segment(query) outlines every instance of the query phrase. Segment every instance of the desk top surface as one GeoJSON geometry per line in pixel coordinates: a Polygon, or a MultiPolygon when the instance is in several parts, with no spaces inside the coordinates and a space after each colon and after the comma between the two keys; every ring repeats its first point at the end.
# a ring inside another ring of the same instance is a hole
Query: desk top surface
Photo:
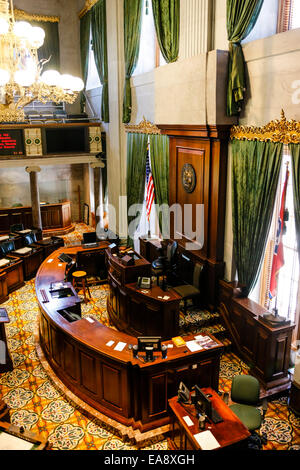
{"type": "MultiPolygon", "coordinates": [[[[69,298],[51,298],[50,287],[51,282],[64,281],[65,269],[66,264],[61,262],[58,257],[61,253],[65,253],[75,258],[77,252],[85,250],[80,246],[72,246],[59,249],[53,253],[43,262],[38,271],[35,282],[37,299],[42,310],[55,325],[57,327],[76,340],[95,351],[124,363],[131,363],[140,367],[150,367],[154,364],[167,361],[161,358],[161,353],[157,353],[156,359],[154,363],[145,363],[139,359],[134,359],[131,349],[127,346],[137,344],[137,338],[103,325],[95,319],[86,317],[74,322],[70,323],[59,314],[57,311],[68,307],[69,298]],[[118,351],[113,348],[120,342],[126,343],[125,347],[122,351],[118,351]],[[44,291],[49,301],[45,303],[41,291],[44,291]],[[115,341],[111,347],[106,344],[111,341],[115,341]]],[[[216,344],[210,350],[206,350],[191,352],[186,346],[169,348],[167,358],[169,361],[191,356],[208,353],[212,350],[223,350],[223,344],[215,338],[212,337],[216,344]]],[[[91,249],[95,251],[106,248],[108,244],[108,242],[102,242],[100,247],[91,249]]],[[[185,341],[193,340],[195,335],[184,337],[185,341]]],[[[164,345],[173,344],[172,340],[162,342],[164,345]]],[[[74,296],[71,299],[74,305],[74,296]]]]}
{"type": "MultiPolygon", "coordinates": [[[[213,435],[220,445],[221,448],[235,444],[245,439],[250,436],[250,432],[248,430],[240,420],[224,402],[217,392],[210,388],[203,388],[202,391],[213,396],[210,398],[213,407],[223,419],[222,422],[215,424],[210,421],[206,421],[205,426],[205,431],[209,430],[213,435]]],[[[184,427],[185,431],[189,436],[195,447],[201,450],[201,447],[193,436],[200,432],[195,410],[194,405],[183,405],[177,402],[177,397],[174,397],[169,400],[169,405],[180,423],[184,427]],[[193,426],[188,426],[183,418],[187,416],[193,421],[193,426]]]]}

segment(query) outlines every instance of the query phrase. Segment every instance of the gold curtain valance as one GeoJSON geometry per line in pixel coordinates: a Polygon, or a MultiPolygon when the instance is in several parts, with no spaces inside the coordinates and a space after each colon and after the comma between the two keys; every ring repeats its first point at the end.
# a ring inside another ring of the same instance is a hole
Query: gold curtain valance
{"type": "Polygon", "coordinates": [[[81,18],[96,4],[98,0],[85,0],[85,5],[82,9],[78,14],[79,18],[81,18]]]}
{"type": "Polygon", "coordinates": [[[296,143],[300,143],[300,122],[293,120],[287,120],[284,112],[282,109],[281,115],[281,119],[272,121],[267,125],[262,127],[248,126],[233,126],[231,129],[231,139],[235,139],[240,140],[244,139],[251,140],[257,140],[265,142],[267,141],[276,142],[280,142],[284,144],[296,143]]]}
{"type": "Polygon", "coordinates": [[[126,125],[124,130],[128,133],[134,133],[153,134],[161,134],[161,130],[154,124],[153,124],[145,119],[145,116],[142,121],[137,125],[126,125]]]}
{"type": "Polygon", "coordinates": [[[14,16],[16,20],[34,21],[43,22],[58,22],[60,21],[60,17],[56,16],[51,16],[35,14],[32,14],[19,9],[14,9],[14,16]]]}

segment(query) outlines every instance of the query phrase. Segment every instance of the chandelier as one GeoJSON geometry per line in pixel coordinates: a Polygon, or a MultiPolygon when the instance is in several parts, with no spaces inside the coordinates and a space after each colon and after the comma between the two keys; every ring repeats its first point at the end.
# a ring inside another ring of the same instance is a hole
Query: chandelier
{"type": "Polygon", "coordinates": [[[23,107],[36,100],[45,103],[51,101],[57,104],[61,102],[73,104],[79,93],[84,87],[83,81],[79,78],[66,74],[61,74],[55,70],[48,70],[43,72],[43,67],[51,59],[38,59],[38,49],[43,45],[45,34],[43,28],[31,26],[28,22],[15,20],[12,0],[0,0],[0,122],[9,122],[24,121],[25,116],[23,107]]]}

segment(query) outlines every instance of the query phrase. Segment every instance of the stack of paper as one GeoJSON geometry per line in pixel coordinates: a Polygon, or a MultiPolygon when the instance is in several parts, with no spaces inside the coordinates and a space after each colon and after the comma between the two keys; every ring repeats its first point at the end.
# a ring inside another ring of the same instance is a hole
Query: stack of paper
{"type": "Polygon", "coordinates": [[[8,259],[1,259],[0,262],[0,268],[1,268],[10,264],[10,260],[8,259]]]}
{"type": "Polygon", "coordinates": [[[1,242],[5,241],[9,239],[9,236],[1,236],[0,238],[0,242],[1,242]]]}
{"type": "Polygon", "coordinates": [[[14,251],[19,254],[24,254],[24,255],[29,253],[33,250],[31,249],[33,248],[26,247],[22,248],[14,251]]]}
{"type": "Polygon", "coordinates": [[[194,437],[200,446],[202,450],[212,450],[220,447],[220,445],[211,432],[212,431],[203,431],[203,432],[196,434],[194,437]]]}

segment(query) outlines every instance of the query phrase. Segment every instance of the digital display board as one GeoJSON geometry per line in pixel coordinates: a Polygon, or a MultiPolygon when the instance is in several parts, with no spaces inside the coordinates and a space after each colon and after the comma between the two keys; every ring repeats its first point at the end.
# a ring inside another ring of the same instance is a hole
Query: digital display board
{"type": "Polygon", "coordinates": [[[0,130],[0,156],[17,155],[24,155],[24,150],[23,133],[22,129],[14,130],[9,130],[11,129],[5,130],[0,130]]]}
{"type": "Polygon", "coordinates": [[[72,153],[89,152],[88,127],[81,127],[69,128],[64,127],[64,128],[45,128],[46,146],[46,154],[65,153],[72,153]]]}

